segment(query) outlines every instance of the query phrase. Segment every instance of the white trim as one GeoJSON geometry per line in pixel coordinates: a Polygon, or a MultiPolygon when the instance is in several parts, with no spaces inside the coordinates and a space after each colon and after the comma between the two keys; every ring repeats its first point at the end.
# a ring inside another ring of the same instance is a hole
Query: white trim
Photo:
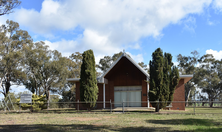
{"type": "Polygon", "coordinates": [[[193,75],[180,75],[180,79],[184,79],[184,83],[187,83],[191,78],[192,80],[193,75]]]}
{"type": "Polygon", "coordinates": [[[148,80],[149,80],[147,76],[147,107],[149,108],[150,107],[149,98],[149,85],[148,80]]]}
{"type": "Polygon", "coordinates": [[[103,107],[105,110],[105,82],[103,85],[103,107]]]}
{"type": "Polygon", "coordinates": [[[180,78],[192,78],[194,76],[192,75],[179,75],[180,78]]]}
{"type": "Polygon", "coordinates": [[[76,82],[80,81],[80,78],[68,78],[65,80],[72,82],[76,82]]]}

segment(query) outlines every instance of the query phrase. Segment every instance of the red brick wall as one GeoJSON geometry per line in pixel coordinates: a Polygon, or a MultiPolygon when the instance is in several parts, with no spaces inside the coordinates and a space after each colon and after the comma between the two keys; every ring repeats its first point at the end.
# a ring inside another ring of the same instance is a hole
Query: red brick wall
{"type": "Polygon", "coordinates": [[[103,103],[101,103],[103,100],[103,95],[102,97],[103,93],[103,84],[97,84],[99,91],[98,96],[98,100],[96,100],[100,103],[97,104],[97,108],[103,108],[103,103]]]}
{"type": "MultiPolygon", "coordinates": [[[[184,79],[181,79],[179,82],[179,83],[175,90],[174,97],[173,101],[185,101],[185,92],[184,83],[184,79]]],[[[113,81],[109,81],[109,84],[106,84],[105,87],[106,88],[105,95],[106,95],[105,100],[109,102],[111,98],[112,103],[113,101],[114,103],[114,83],[113,81]]],[[[102,102],[97,104],[97,108],[103,108],[103,84],[98,84],[99,91],[98,98],[98,102],[102,102]]],[[[142,97],[142,101],[147,101],[147,91],[147,85],[144,79],[141,81],[142,85],[142,97]],[[146,96],[143,96],[144,95],[146,95],[146,96]]],[[[170,109],[175,110],[185,110],[185,103],[183,102],[179,102],[177,103],[175,102],[171,105],[174,106],[170,109]]],[[[80,100],[80,92],[79,90],[80,84],[78,81],[76,84],[76,101],[80,100]]],[[[106,103],[106,108],[110,108],[110,103],[106,103]]],[[[142,103],[143,108],[144,107],[147,107],[147,103],[142,103]]],[[[80,110],[85,108],[81,105],[79,105],[80,110]]],[[[111,106],[114,107],[114,105],[111,106]]]]}
{"type": "MultiPolygon", "coordinates": [[[[184,83],[184,79],[180,79],[179,83],[176,88],[175,90],[174,97],[173,101],[185,101],[185,90],[184,83]]],[[[170,109],[175,110],[185,110],[185,102],[173,102],[172,105],[173,107],[170,109]]]]}
{"type": "Polygon", "coordinates": [[[147,107],[147,82],[144,80],[142,80],[142,94],[141,92],[142,101],[141,99],[142,103],[141,106],[143,107],[147,107]],[[144,101],[146,102],[143,102],[144,101]]]}

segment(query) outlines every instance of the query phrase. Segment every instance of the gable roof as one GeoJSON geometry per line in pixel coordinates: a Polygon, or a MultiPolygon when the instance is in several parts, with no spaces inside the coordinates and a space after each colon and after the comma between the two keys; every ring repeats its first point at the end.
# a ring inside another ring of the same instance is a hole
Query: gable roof
{"type": "Polygon", "coordinates": [[[110,67],[106,72],[104,72],[100,78],[104,78],[113,68],[121,59],[121,58],[126,57],[133,65],[134,63],[134,67],[135,66],[148,78],[149,78],[149,74],[137,63],[124,52],[123,53],[110,67]]]}
{"type": "MultiPolygon", "coordinates": [[[[97,82],[100,83],[107,83],[107,79],[104,78],[115,66],[121,59],[121,58],[125,57],[126,58],[136,67],[147,77],[147,82],[149,79],[149,74],[137,63],[124,52],[123,53],[110,67],[110,68],[99,77],[97,77],[97,82]]],[[[179,75],[181,79],[185,79],[185,83],[189,81],[193,76],[194,75],[179,75]]],[[[80,78],[68,78],[67,81],[78,82],[79,82],[80,78]]]]}

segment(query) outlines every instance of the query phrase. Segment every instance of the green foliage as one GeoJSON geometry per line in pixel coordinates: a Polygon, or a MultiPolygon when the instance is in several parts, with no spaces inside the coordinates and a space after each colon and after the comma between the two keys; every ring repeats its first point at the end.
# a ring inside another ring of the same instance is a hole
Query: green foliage
{"type": "MultiPolygon", "coordinates": [[[[80,74],[82,61],[82,54],[78,52],[76,52],[74,53],[67,58],[67,63],[66,67],[67,67],[69,72],[68,73],[68,78],[80,78],[80,74]]],[[[75,90],[76,86],[75,83],[70,82],[66,82],[64,86],[59,93],[62,97],[62,99],[60,99],[60,102],[66,102],[75,101],[75,90]]],[[[74,105],[69,106],[61,104],[60,106],[63,107],[70,107],[74,105]]]]}
{"type": "Polygon", "coordinates": [[[148,71],[147,65],[145,64],[143,63],[145,62],[139,62],[138,64],[146,71],[148,71]]]}
{"type": "Polygon", "coordinates": [[[24,53],[24,58],[23,65],[25,69],[26,76],[22,81],[24,86],[34,94],[35,93],[39,95],[41,95],[43,90],[42,89],[42,79],[43,79],[41,74],[45,63],[49,61],[51,57],[50,54],[50,52],[52,51],[48,50],[48,46],[46,46],[44,42],[41,41],[36,43],[32,43],[29,45],[24,47],[23,51],[24,53]]]}
{"type": "MultiPolygon", "coordinates": [[[[150,79],[150,88],[149,97],[151,101],[160,101],[161,97],[164,96],[163,89],[162,90],[163,84],[163,75],[164,77],[163,70],[163,65],[164,67],[163,58],[163,53],[161,49],[159,48],[152,53],[152,61],[150,61],[150,79]]],[[[152,103],[151,102],[152,106],[156,107],[156,111],[159,111],[159,108],[157,104],[156,103],[152,103]]]]}
{"type": "MultiPolygon", "coordinates": [[[[32,105],[30,104],[23,103],[21,104],[21,108],[24,110],[28,109],[32,110],[31,109],[34,111],[37,111],[48,108],[46,106],[46,96],[45,95],[43,96],[44,95],[39,96],[35,94],[32,94],[32,105]]],[[[19,106],[20,99],[17,99],[17,102],[19,106]]]]}
{"type": "Polygon", "coordinates": [[[83,58],[81,53],[77,52],[76,52],[72,54],[71,54],[68,59],[69,63],[68,61],[68,70],[70,71],[69,74],[68,78],[80,78],[80,73],[82,62],[82,58],[83,58]]]}
{"type": "MultiPolygon", "coordinates": [[[[215,60],[215,58],[210,54],[203,55],[200,59],[199,57],[199,53],[196,51],[192,52],[191,51],[192,56],[185,56],[179,55],[178,54],[177,59],[179,62],[180,72],[183,74],[194,74],[193,78],[186,84],[185,85],[185,89],[186,101],[191,100],[196,93],[195,86],[196,85],[200,88],[203,93],[207,93],[208,97],[208,100],[213,101],[219,97],[222,92],[222,60],[215,60]],[[199,67],[195,67],[198,63],[199,67]]],[[[207,99],[206,97],[200,94],[199,95],[199,99],[206,101],[207,99]]],[[[211,102],[209,106],[213,106],[213,103],[211,102]]]]}
{"type": "MultiPolygon", "coordinates": [[[[193,75],[195,73],[196,69],[196,65],[198,64],[199,54],[197,51],[194,51],[190,53],[193,55],[189,56],[182,56],[180,53],[177,57],[177,61],[180,63],[178,65],[180,74],[184,75],[191,74],[193,75]]],[[[195,75],[192,79],[185,84],[185,100],[187,101],[191,101],[191,100],[195,94],[196,89],[194,81],[195,77],[195,75]]]]}
{"type": "MultiPolygon", "coordinates": [[[[15,109],[16,110],[18,110],[19,107],[15,104],[11,104],[13,103],[17,103],[16,102],[19,97],[19,95],[12,92],[9,92],[6,97],[5,99],[4,97],[4,100],[6,104],[10,110],[14,110],[15,109]],[[14,109],[12,108],[14,107],[14,109]]],[[[6,105],[2,102],[4,101],[0,101],[0,102],[2,105],[2,110],[4,105],[5,106],[6,105]]],[[[0,106],[1,108],[1,105],[0,106]]]]}
{"type": "Polygon", "coordinates": [[[113,61],[111,57],[109,56],[104,56],[104,58],[100,59],[100,62],[99,63],[100,65],[96,66],[104,72],[108,69],[109,69],[113,61]]]}
{"type": "Polygon", "coordinates": [[[0,12],[0,16],[14,12],[12,10],[17,7],[21,4],[21,1],[17,0],[0,0],[0,10],[1,8],[0,12]]]}
{"type": "MultiPolygon", "coordinates": [[[[123,53],[124,52],[120,52],[118,53],[117,53],[112,56],[104,56],[104,58],[100,59],[98,66],[97,64],[96,67],[98,68],[102,71],[105,72],[109,69],[113,62],[115,62],[123,53]]],[[[129,54],[128,56],[130,57],[129,54]]]]}
{"type": "Polygon", "coordinates": [[[59,104],[58,103],[60,99],[59,100],[59,95],[50,95],[50,108],[59,108],[59,104]]]}
{"type": "Polygon", "coordinates": [[[7,93],[8,93],[13,81],[13,84],[20,84],[22,79],[23,77],[24,79],[25,74],[23,71],[22,65],[23,59],[23,48],[28,45],[32,43],[32,40],[30,36],[27,31],[26,31],[19,29],[19,24],[15,22],[7,20],[6,25],[2,25],[0,28],[0,76],[0,86],[2,86],[3,90],[2,92],[6,98],[7,93]],[[6,82],[2,84],[2,82],[6,82]]]}
{"type": "Polygon", "coordinates": [[[81,67],[80,84],[80,100],[86,102],[86,105],[89,110],[93,108],[95,105],[98,98],[98,90],[96,76],[95,64],[95,60],[94,55],[92,50],[88,50],[83,53],[83,58],[81,67]]]}
{"type": "Polygon", "coordinates": [[[173,96],[175,89],[178,84],[179,80],[179,72],[177,67],[173,66],[171,72],[170,76],[170,80],[169,91],[170,91],[169,96],[169,100],[167,101],[173,101],[173,96]]]}
{"type": "Polygon", "coordinates": [[[47,47],[44,42],[40,41],[40,42],[35,43],[25,47],[24,49],[25,57],[24,55],[25,60],[24,63],[26,75],[26,78],[23,79],[23,83],[26,87],[28,89],[34,93],[38,93],[39,95],[44,94],[46,95],[49,105],[50,95],[50,91],[53,92],[58,92],[63,88],[67,81],[66,80],[70,73],[68,69],[69,68],[69,64],[70,60],[65,57],[62,57],[61,53],[56,50],[52,51],[48,49],[48,45],[47,47]]]}
{"type": "MultiPolygon", "coordinates": [[[[75,93],[73,87],[69,90],[67,91],[63,90],[61,96],[62,94],[62,99],[59,100],[60,104],[59,103],[59,107],[66,108],[73,108],[74,107],[74,103],[71,102],[75,102],[75,93]],[[62,103],[64,102],[69,102],[67,103],[62,103]]],[[[73,86],[75,86],[74,84],[73,86]]]]}
{"type": "Polygon", "coordinates": [[[176,87],[178,83],[179,79],[179,73],[177,68],[175,67],[173,67],[172,58],[171,54],[167,53],[164,53],[164,56],[162,50],[159,48],[155,50],[152,55],[152,61],[150,61],[150,72],[149,70],[150,78],[150,83],[149,81],[150,86],[149,99],[152,101],[161,101],[161,103],[152,103],[151,102],[152,106],[156,107],[156,112],[160,111],[159,110],[159,108],[165,108],[169,103],[166,102],[168,101],[172,101],[173,99],[173,94],[176,87]]]}
{"type": "MultiPolygon", "coordinates": [[[[207,93],[209,101],[213,101],[219,97],[222,92],[222,74],[221,76],[222,70],[222,60],[215,60],[215,58],[210,54],[206,54],[199,59],[199,63],[200,65],[197,69],[194,75],[194,81],[202,91],[202,92],[207,93]]],[[[210,105],[211,108],[213,106],[213,102],[211,102],[210,105]]]]}

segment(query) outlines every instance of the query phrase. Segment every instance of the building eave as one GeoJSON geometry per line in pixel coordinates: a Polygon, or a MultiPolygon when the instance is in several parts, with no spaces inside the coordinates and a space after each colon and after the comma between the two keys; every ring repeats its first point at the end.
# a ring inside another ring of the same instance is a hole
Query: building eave
{"type": "MultiPolygon", "coordinates": [[[[80,80],[80,78],[67,78],[66,80],[69,82],[79,82],[80,80]]],[[[99,76],[97,79],[97,83],[103,83],[108,84],[108,83],[107,79],[101,79],[99,76]]]]}
{"type": "Polygon", "coordinates": [[[184,79],[184,83],[186,83],[191,79],[193,78],[193,75],[180,75],[180,79],[184,79]]]}
{"type": "Polygon", "coordinates": [[[66,80],[69,82],[79,82],[80,78],[67,78],[66,80]]]}

